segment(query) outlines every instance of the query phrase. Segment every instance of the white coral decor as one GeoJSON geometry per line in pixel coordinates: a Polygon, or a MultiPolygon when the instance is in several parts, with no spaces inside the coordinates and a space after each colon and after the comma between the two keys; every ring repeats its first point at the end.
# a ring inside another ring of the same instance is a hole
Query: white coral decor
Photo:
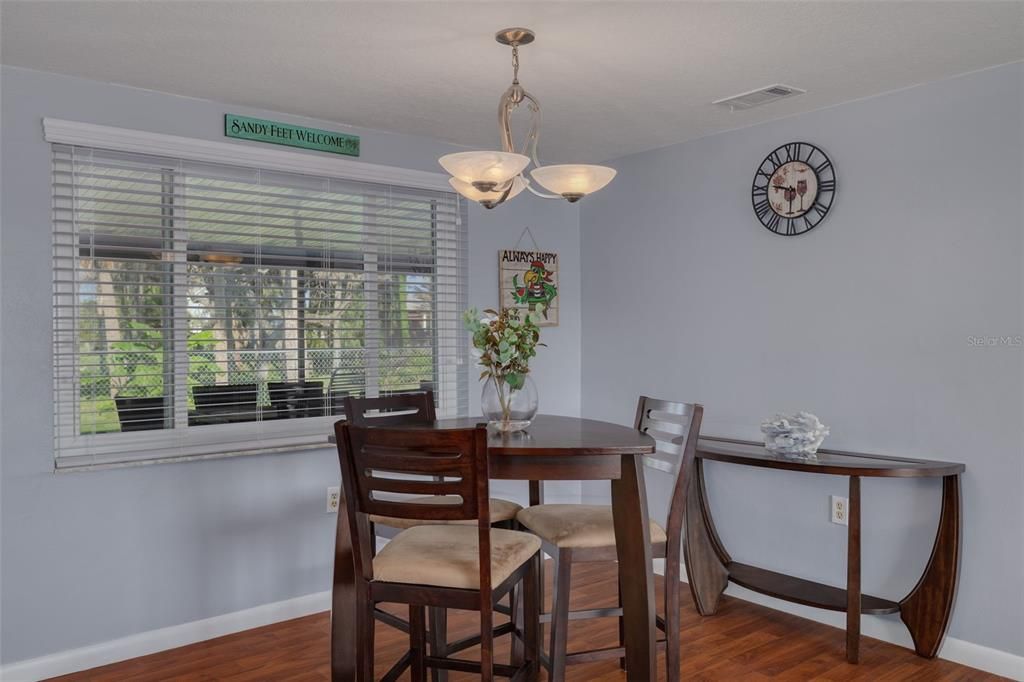
{"type": "Polygon", "coordinates": [[[773,419],[763,421],[761,425],[766,449],[772,452],[789,455],[804,456],[813,456],[825,438],[830,432],[828,427],[822,424],[816,416],[804,411],[791,415],[776,415],[773,419]]]}

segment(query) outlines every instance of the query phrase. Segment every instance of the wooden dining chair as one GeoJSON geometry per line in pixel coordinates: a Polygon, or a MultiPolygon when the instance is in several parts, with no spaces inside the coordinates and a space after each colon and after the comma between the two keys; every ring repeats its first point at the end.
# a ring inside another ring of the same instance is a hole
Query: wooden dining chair
{"type": "MultiPolygon", "coordinates": [[[[344,413],[347,421],[354,426],[389,426],[430,425],[437,419],[433,391],[426,390],[375,398],[344,397],[344,413]]],[[[447,523],[443,521],[390,517],[382,515],[370,515],[370,533],[374,539],[370,553],[376,552],[376,537],[390,538],[401,530],[421,525],[447,523]]],[[[444,608],[431,608],[429,613],[432,654],[443,656],[448,652],[447,631],[447,614],[444,608]]],[[[492,526],[511,529],[516,515],[523,507],[513,502],[492,497],[488,502],[492,526]]],[[[375,609],[377,620],[408,633],[410,625],[405,620],[386,611],[375,609]]],[[[450,496],[434,495],[420,498],[415,502],[422,504],[446,504],[452,501],[450,496]]],[[[511,598],[509,605],[497,605],[498,612],[511,616],[511,598]]],[[[445,671],[434,671],[435,682],[445,682],[446,675],[445,671]]],[[[473,524],[473,521],[455,521],[458,525],[473,524]]]]}
{"type": "Polygon", "coordinates": [[[485,427],[451,430],[359,427],[339,420],[335,430],[356,569],[357,624],[363,661],[362,679],[373,680],[374,610],[380,601],[409,605],[410,647],[382,679],[395,680],[410,667],[413,682],[425,682],[428,669],[478,672],[485,682],[498,675],[518,681],[536,679],[539,668],[539,623],[540,539],[528,533],[490,527],[487,436],[485,427]],[[480,635],[449,646],[449,654],[480,644],[480,662],[427,653],[425,613],[427,606],[478,611],[480,619],[480,635]],[[448,525],[418,525],[401,531],[376,556],[369,550],[374,539],[369,529],[370,515],[426,521],[448,525]],[[520,628],[510,622],[494,629],[494,605],[518,584],[522,584],[525,617],[520,628]],[[522,639],[524,654],[517,665],[501,665],[494,662],[494,637],[505,634],[522,639]],[[388,499],[390,495],[448,496],[449,503],[428,505],[416,499],[388,499]],[[475,525],[455,525],[455,521],[475,521],[475,525]],[[412,478],[408,475],[438,477],[429,479],[412,478]]]}
{"type": "MultiPolygon", "coordinates": [[[[550,622],[549,656],[542,657],[553,681],[564,681],[566,664],[619,657],[621,667],[625,665],[624,637],[621,601],[619,607],[569,612],[571,567],[576,562],[613,561],[617,558],[612,506],[565,504],[543,504],[526,508],[516,516],[520,526],[538,535],[542,539],[544,552],[554,558],[555,575],[552,612],[541,616],[542,622],[550,622]],[[619,616],[619,647],[567,653],[567,627],[570,620],[610,616],[619,616]]],[[[674,481],[666,528],[652,520],[650,524],[650,538],[653,558],[666,558],[665,585],[665,616],[656,618],[658,627],[666,636],[658,644],[666,650],[667,680],[678,682],[680,674],[680,582],[681,538],[688,481],[682,473],[695,456],[703,410],[702,405],[660,400],[641,396],[638,401],[635,428],[654,437],[658,452],[643,458],[646,465],[672,474],[674,481]]]]}
{"type": "MultiPolygon", "coordinates": [[[[433,391],[427,390],[374,398],[362,398],[344,397],[345,418],[349,423],[358,426],[390,426],[429,425],[436,421],[436,411],[433,391]]],[[[490,505],[491,523],[499,527],[511,528],[517,513],[523,508],[514,502],[493,498],[490,505]]],[[[382,516],[374,516],[370,519],[375,528],[378,525],[396,529],[405,529],[423,523],[417,519],[393,518],[382,516]]],[[[442,496],[432,496],[418,501],[427,504],[444,504],[447,500],[442,496]]]]}

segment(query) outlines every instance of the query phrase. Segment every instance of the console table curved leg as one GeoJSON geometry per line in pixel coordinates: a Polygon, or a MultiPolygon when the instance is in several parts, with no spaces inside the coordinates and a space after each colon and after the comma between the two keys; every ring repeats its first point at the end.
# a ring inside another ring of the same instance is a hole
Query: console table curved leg
{"type": "Polygon", "coordinates": [[[683,557],[690,589],[697,610],[702,616],[712,615],[716,612],[719,600],[728,583],[729,574],[725,564],[729,559],[715,531],[707,502],[702,467],[699,459],[694,458],[684,463],[683,475],[688,479],[685,500],[683,557]]]}
{"type": "Polygon", "coordinates": [[[899,602],[901,618],[910,632],[918,655],[929,658],[935,657],[946,631],[950,618],[957,586],[960,555],[962,517],[959,474],[943,477],[943,500],[936,538],[930,557],[922,577],[906,597],[899,602]]]}

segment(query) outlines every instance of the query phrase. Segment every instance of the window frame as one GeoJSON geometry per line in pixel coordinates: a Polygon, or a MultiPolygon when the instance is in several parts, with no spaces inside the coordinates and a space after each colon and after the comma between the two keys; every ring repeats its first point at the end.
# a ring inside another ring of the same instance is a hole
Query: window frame
{"type": "MultiPolygon", "coordinates": [[[[75,279],[63,280],[54,272],[54,470],[119,466],[296,451],[326,446],[326,436],[337,416],[305,417],[300,419],[189,426],[187,405],[188,343],[187,306],[189,248],[167,250],[175,256],[169,263],[172,307],[169,317],[171,363],[165,362],[166,394],[174,405],[171,427],[145,431],[77,434],[77,419],[60,414],[60,406],[81,399],[78,377],[77,296],[75,279]],[[74,357],[74,376],[68,377],[58,366],[57,357],[74,357]],[[77,314],[63,317],[57,313],[60,306],[70,305],[77,314]],[[209,439],[211,429],[216,429],[217,438],[209,439]],[[61,450],[77,453],[61,455],[61,450]]],[[[44,138],[49,144],[81,147],[272,170],[441,192],[453,194],[445,175],[279,149],[197,139],[44,118],[44,138]]],[[[431,208],[431,236],[435,246],[431,265],[437,277],[433,294],[433,332],[434,378],[440,386],[454,386],[455,414],[462,415],[468,407],[468,381],[460,344],[465,340],[458,328],[459,309],[465,306],[469,278],[464,265],[468,250],[467,207],[456,194],[457,212],[454,222],[455,256],[437,249],[439,223],[436,217],[436,201],[431,208]],[[458,362],[442,364],[438,356],[444,348],[459,348],[458,362]]],[[[79,258],[77,234],[70,243],[59,243],[60,232],[54,228],[54,268],[63,249],[66,257],[79,258]]],[[[162,239],[187,239],[187,212],[182,218],[168,217],[169,234],[162,239]]],[[[363,348],[369,364],[380,344],[378,333],[366,335],[379,341],[363,348]]],[[[372,271],[368,253],[362,250],[363,274],[372,271]]],[[[364,324],[370,324],[373,316],[381,328],[377,306],[366,305],[378,315],[365,315],[364,324]]],[[[59,206],[54,196],[54,226],[58,212],[69,208],[59,206]]],[[[71,195],[72,211],[76,210],[76,196],[71,195]]],[[[372,391],[368,375],[367,392],[372,391]]],[[[373,278],[375,291],[379,278],[373,278]]]]}

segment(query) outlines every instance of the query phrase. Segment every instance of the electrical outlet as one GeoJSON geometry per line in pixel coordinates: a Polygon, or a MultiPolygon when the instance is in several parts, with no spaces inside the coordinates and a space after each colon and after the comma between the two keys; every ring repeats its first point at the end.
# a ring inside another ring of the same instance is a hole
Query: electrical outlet
{"type": "Polygon", "coordinates": [[[834,495],[830,496],[831,504],[831,522],[840,525],[848,525],[848,509],[849,503],[848,498],[834,495]]]}
{"type": "Polygon", "coordinates": [[[327,488],[327,504],[326,513],[337,513],[338,511],[340,500],[340,486],[331,486],[327,488]]]}

